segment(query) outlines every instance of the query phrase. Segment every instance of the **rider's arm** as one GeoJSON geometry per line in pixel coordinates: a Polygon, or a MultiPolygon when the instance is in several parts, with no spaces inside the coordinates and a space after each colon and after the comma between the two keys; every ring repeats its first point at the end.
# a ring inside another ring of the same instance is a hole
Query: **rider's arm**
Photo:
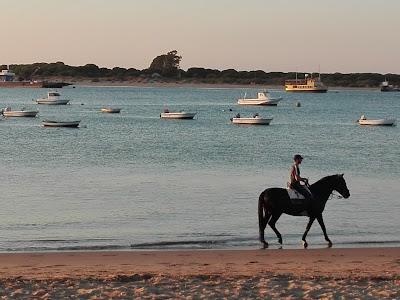
{"type": "Polygon", "coordinates": [[[291,171],[292,175],[292,178],[296,179],[294,180],[297,181],[302,181],[302,178],[297,174],[295,166],[293,166],[291,171]]]}

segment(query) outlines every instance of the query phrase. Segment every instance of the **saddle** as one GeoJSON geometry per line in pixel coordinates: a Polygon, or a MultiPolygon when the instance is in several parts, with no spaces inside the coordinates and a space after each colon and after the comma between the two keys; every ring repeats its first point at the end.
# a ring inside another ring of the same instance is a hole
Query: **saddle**
{"type": "Polygon", "coordinates": [[[287,188],[287,192],[288,194],[290,199],[293,200],[303,200],[306,198],[296,190],[295,189],[291,189],[290,187],[287,188]]]}
{"type": "MultiPolygon", "coordinates": [[[[299,215],[306,216],[308,216],[308,212],[306,210],[302,210],[301,208],[303,208],[305,203],[305,197],[296,190],[289,187],[289,185],[288,184],[287,191],[288,195],[293,206],[298,207],[302,211],[299,211],[299,215]]],[[[304,187],[308,190],[309,191],[308,187],[304,187]]]]}
{"type": "MultiPolygon", "coordinates": [[[[288,182],[287,191],[288,195],[290,199],[291,199],[293,204],[300,204],[304,202],[300,200],[305,200],[305,197],[296,190],[291,188],[290,189],[290,185],[288,182]]],[[[307,186],[304,186],[304,187],[311,195],[311,192],[307,186]]]]}

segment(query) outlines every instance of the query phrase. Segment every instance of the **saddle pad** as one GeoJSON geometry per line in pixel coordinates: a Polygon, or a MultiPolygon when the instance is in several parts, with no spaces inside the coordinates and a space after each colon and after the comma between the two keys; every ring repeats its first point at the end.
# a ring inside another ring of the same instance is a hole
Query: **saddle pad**
{"type": "Polygon", "coordinates": [[[287,188],[287,191],[290,199],[305,199],[305,197],[295,190],[293,189],[287,188]]]}

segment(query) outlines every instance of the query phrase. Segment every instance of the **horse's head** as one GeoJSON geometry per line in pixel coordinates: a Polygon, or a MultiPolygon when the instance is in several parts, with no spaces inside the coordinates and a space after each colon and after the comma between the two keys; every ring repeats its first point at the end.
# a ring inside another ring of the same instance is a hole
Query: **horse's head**
{"type": "Polygon", "coordinates": [[[334,176],[335,180],[333,187],[334,191],[335,190],[342,195],[346,199],[350,197],[350,193],[348,188],[347,187],[346,182],[344,178],[344,174],[338,174],[334,176]]]}

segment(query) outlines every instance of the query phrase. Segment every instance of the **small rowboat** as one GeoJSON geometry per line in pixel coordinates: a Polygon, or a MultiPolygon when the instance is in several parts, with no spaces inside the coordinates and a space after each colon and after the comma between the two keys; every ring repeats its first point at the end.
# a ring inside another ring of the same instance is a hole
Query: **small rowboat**
{"type": "Polygon", "coordinates": [[[239,116],[240,117],[237,117],[231,118],[231,122],[234,124],[238,124],[257,125],[269,125],[273,119],[274,118],[264,118],[257,115],[253,117],[247,117],[243,118],[239,116]]]}
{"type": "Polygon", "coordinates": [[[160,118],[167,119],[192,119],[195,117],[196,113],[186,112],[164,112],[160,114],[160,118]]]}
{"type": "Polygon", "coordinates": [[[119,108],[103,108],[102,107],[101,112],[108,113],[120,113],[121,109],[119,108]]]}
{"type": "Polygon", "coordinates": [[[377,119],[368,119],[363,115],[358,121],[359,124],[361,125],[380,126],[395,126],[397,121],[395,118],[377,119]]]}
{"type": "Polygon", "coordinates": [[[57,121],[45,120],[41,122],[44,127],[63,127],[76,128],[79,126],[80,122],[81,121],[57,121]]]}
{"type": "Polygon", "coordinates": [[[18,111],[12,111],[11,108],[7,108],[5,109],[4,109],[0,112],[6,117],[36,117],[36,116],[38,113],[38,111],[27,111],[23,109],[18,111]]]}

